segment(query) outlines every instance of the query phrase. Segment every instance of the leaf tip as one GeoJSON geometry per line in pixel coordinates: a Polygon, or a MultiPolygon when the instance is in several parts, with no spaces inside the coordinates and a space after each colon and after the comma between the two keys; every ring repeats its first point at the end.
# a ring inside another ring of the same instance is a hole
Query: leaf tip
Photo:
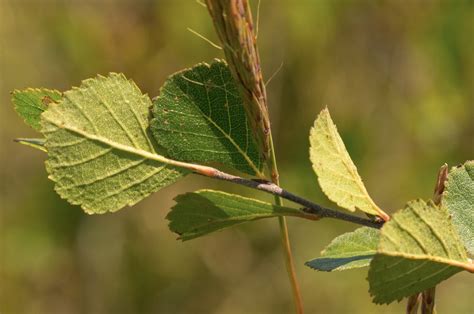
{"type": "Polygon", "coordinates": [[[309,268],[314,270],[318,270],[317,268],[312,265],[311,261],[307,261],[303,264],[308,267],[309,267],[309,268]]]}

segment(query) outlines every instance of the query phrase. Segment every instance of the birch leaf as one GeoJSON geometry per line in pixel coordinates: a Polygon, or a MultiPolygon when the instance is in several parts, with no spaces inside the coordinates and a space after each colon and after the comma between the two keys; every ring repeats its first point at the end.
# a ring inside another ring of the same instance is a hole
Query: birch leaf
{"type": "Polygon", "coordinates": [[[310,158],[314,170],[318,177],[318,181],[321,188],[328,198],[343,208],[353,212],[357,209],[369,214],[381,216],[384,220],[388,220],[389,216],[377,206],[369,195],[356,168],[347,151],[334,123],[331,118],[329,112],[326,107],[319,115],[310,133],[310,158]]]}
{"type": "Polygon", "coordinates": [[[300,210],[292,208],[279,206],[249,198],[217,191],[209,190],[202,190],[192,193],[188,193],[180,195],[175,198],[176,204],[166,218],[170,221],[169,227],[172,231],[180,235],[179,239],[184,240],[188,240],[202,236],[212,232],[250,221],[279,216],[296,216],[305,217],[309,215],[300,210]]]}
{"type": "Polygon", "coordinates": [[[12,102],[17,113],[24,119],[25,123],[34,128],[35,130],[40,131],[41,127],[40,122],[40,115],[48,108],[48,104],[58,102],[61,100],[62,96],[60,92],[56,90],[52,90],[41,88],[30,88],[23,90],[16,90],[12,92],[12,102]]]}
{"type": "Polygon", "coordinates": [[[367,227],[363,227],[355,230],[355,231],[343,234],[337,237],[321,252],[321,256],[306,263],[307,266],[316,270],[323,271],[337,271],[363,267],[368,266],[376,252],[380,233],[380,231],[376,229],[367,227]]]}
{"type": "Polygon", "coordinates": [[[445,208],[436,206],[432,201],[427,203],[421,200],[417,200],[408,203],[406,207],[394,215],[390,221],[384,224],[381,230],[380,242],[375,256],[370,265],[368,276],[371,294],[375,303],[389,303],[423,291],[436,285],[440,282],[463,270],[474,272],[474,264],[468,260],[466,252],[452,223],[449,214],[445,208]]]}
{"type": "Polygon", "coordinates": [[[166,163],[164,157],[158,154],[147,132],[149,110],[151,102],[148,96],[141,93],[137,86],[122,75],[113,73],[106,77],[100,76],[96,78],[83,81],[80,87],[64,93],[63,100],[58,104],[50,104],[48,109],[42,115],[42,131],[46,139],[45,147],[49,151],[46,166],[49,176],[55,183],[55,190],[72,204],[79,204],[87,213],[103,213],[109,211],[115,211],[127,205],[131,206],[155,191],[174,182],[186,174],[186,171],[166,163]]]}
{"type": "Polygon", "coordinates": [[[169,156],[174,159],[188,162],[205,163],[218,162],[249,174],[263,177],[262,170],[263,164],[262,155],[255,143],[253,135],[248,122],[240,93],[225,62],[216,60],[209,65],[204,63],[172,75],[165,83],[160,92],[160,96],[154,100],[153,117],[151,124],[151,129],[157,142],[165,148],[169,156]]]}
{"type": "Polygon", "coordinates": [[[467,161],[464,165],[452,169],[448,176],[444,194],[442,199],[442,203],[451,214],[454,225],[458,231],[460,236],[463,241],[466,248],[470,254],[474,255],[474,161],[467,161]]]}

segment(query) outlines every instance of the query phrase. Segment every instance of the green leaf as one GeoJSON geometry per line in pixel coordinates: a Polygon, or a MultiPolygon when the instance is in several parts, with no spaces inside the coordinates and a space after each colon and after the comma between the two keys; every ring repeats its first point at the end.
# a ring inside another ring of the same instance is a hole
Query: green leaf
{"type": "Polygon", "coordinates": [[[61,93],[56,90],[43,89],[36,89],[30,88],[25,90],[16,90],[12,92],[12,101],[17,112],[24,120],[26,124],[34,128],[35,130],[40,131],[41,127],[40,122],[40,116],[47,108],[49,103],[56,103],[60,101],[62,97],[61,93]]]}
{"type": "Polygon", "coordinates": [[[155,191],[174,182],[187,173],[186,171],[166,163],[167,159],[157,153],[147,131],[149,110],[151,102],[148,96],[141,93],[137,86],[122,75],[113,73],[106,77],[100,76],[96,78],[83,81],[80,87],[64,93],[64,99],[58,104],[52,104],[42,115],[42,131],[46,138],[45,146],[49,157],[46,163],[49,178],[56,182],[55,190],[72,204],[79,204],[87,213],[103,213],[109,211],[115,211],[127,205],[131,206],[155,191]]]}
{"type": "Polygon", "coordinates": [[[321,257],[312,260],[306,263],[306,265],[316,270],[323,271],[337,271],[363,267],[368,266],[376,252],[380,233],[380,231],[376,229],[367,227],[363,227],[355,230],[355,231],[343,234],[335,238],[321,253],[321,257]]]}
{"type": "Polygon", "coordinates": [[[179,195],[174,199],[177,203],[166,217],[170,222],[169,226],[172,231],[180,235],[179,239],[184,240],[188,240],[202,236],[215,231],[246,222],[260,219],[278,216],[295,216],[306,217],[308,214],[296,209],[274,205],[253,199],[218,191],[208,190],[200,190],[196,192],[179,195]]]}
{"type": "Polygon", "coordinates": [[[467,249],[470,254],[474,255],[474,161],[468,161],[463,165],[452,169],[448,176],[444,194],[442,199],[442,203],[448,210],[452,217],[453,223],[457,230],[467,249]]]}
{"type": "Polygon", "coordinates": [[[385,223],[381,230],[381,235],[377,253],[370,265],[368,276],[371,294],[375,303],[389,303],[423,291],[434,286],[440,282],[463,270],[474,271],[474,265],[468,259],[464,248],[453,226],[448,212],[442,207],[438,207],[431,201],[427,203],[421,200],[417,200],[408,203],[406,207],[395,214],[389,222],[385,223]]]}
{"type": "Polygon", "coordinates": [[[34,138],[18,138],[14,141],[24,145],[35,148],[42,151],[47,152],[46,148],[44,147],[45,141],[44,139],[34,138]]]}
{"type": "Polygon", "coordinates": [[[263,163],[260,152],[256,145],[246,117],[242,99],[227,66],[223,61],[215,60],[210,65],[203,63],[172,75],[165,83],[160,92],[160,96],[154,100],[153,114],[154,118],[151,122],[151,128],[154,136],[158,143],[164,147],[171,158],[183,161],[202,163],[218,162],[249,174],[263,177],[262,171],[263,163]]]}
{"type": "Polygon", "coordinates": [[[326,107],[319,115],[310,133],[310,158],[314,170],[318,177],[318,181],[323,191],[329,199],[333,201],[340,206],[350,211],[354,211],[357,209],[369,214],[381,216],[384,220],[388,220],[389,216],[376,205],[369,195],[358,173],[356,168],[347,151],[334,123],[331,119],[328,109],[326,107]]]}

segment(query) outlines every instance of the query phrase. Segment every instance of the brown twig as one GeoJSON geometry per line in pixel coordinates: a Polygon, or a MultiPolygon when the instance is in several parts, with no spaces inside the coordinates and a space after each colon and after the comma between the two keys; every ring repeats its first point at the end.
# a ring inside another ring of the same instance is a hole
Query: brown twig
{"type": "Polygon", "coordinates": [[[207,168],[212,170],[205,173],[202,172],[198,173],[206,176],[212,178],[225,181],[255,189],[277,196],[303,206],[303,211],[310,214],[317,216],[320,218],[331,218],[345,221],[357,224],[374,228],[381,228],[383,225],[383,221],[373,220],[341,212],[333,209],[327,208],[292,193],[271,182],[258,179],[253,180],[244,178],[226,173],[213,168],[207,168]]]}

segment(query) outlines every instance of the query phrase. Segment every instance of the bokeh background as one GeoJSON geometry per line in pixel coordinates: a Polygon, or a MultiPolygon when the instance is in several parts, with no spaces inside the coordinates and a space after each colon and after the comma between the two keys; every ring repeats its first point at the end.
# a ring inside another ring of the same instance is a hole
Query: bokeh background
{"type": "MultiPolygon", "coordinates": [[[[293,309],[281,251],[276,220],[259,221],[188,242],[180,243],[168,229],[165,217],[177,194],[202,188],[216,188],[266,199],[266,195],[192,176],[151,196],[137,205],[114,214],[88,216],[78,207],[70,206],[56,195],[44,169],[44,153],[13,143],[12,138],[37,136],[15,113],[11,105],[9,92],[16,88],[47,87],[65,90],[98,73],[123,72],[151,96],[156,96],[167,75],[200,62],[223,56],[221,52],[188,31],[188,27],[217,42],[207,10],[194,1],[175,0],[161,1],[66,1],[0,0],[0,165],[0,313],[290,313],[293,309]]],[[[259,40],[264,72],[267,78],[281,68],[267,87],[282,184],[285,188],[329,206],[333,206],[320,192],[308,159],[308,131],[318,112],[327,105],[373,198],[388,212],[401,208],[406,201],[419,197],[430,198],[438,169],[445,162],[452,166],[474,157],[474,2],[469,0],[437,1],[404,1],[336,0],[279,1],[261,0],[259,40]]],[[[347,223],[329,220],[318,222],[289,219],[290,234],[307,313],[403,313],[404,303],[381,306],[371,305],[365,269],[336,273],[318,273],[304,266],[304,262],[316,256],[332,238],[356,227],[347,223]]],[[[461,273],[440,285],[437,291],[439,313],[474,313],[473,275],[461,273]]]]}

